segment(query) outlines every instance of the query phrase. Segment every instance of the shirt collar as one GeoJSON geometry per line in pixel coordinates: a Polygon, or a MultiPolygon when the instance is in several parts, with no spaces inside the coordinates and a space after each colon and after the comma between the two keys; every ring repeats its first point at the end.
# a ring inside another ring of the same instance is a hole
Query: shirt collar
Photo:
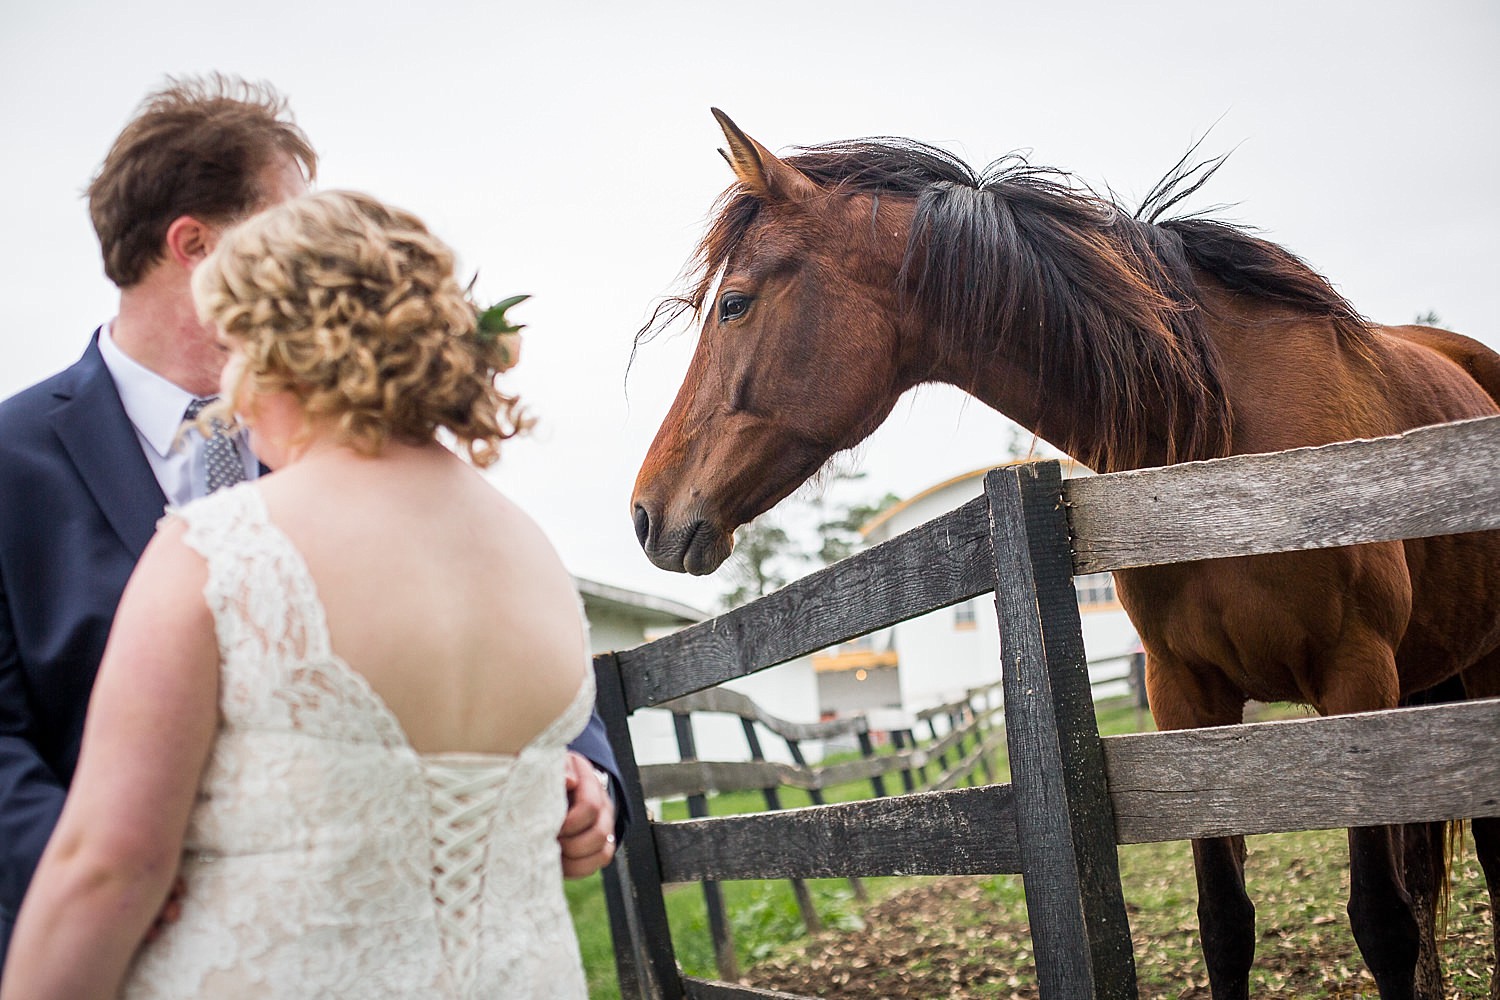
{"type": "Polygon", "coordinates": [[[187,406],[194,396],[128,356],[113,340],[111,327],[107,323],[101,330],[99,341],[100,352],[113,380],[127,415],[142,437],[160,456],[165,457],[173,451],[187,406]]]}

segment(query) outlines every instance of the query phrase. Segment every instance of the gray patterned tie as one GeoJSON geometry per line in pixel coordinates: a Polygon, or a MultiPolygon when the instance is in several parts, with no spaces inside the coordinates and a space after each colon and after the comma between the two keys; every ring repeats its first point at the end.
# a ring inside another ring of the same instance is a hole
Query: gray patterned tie
{"type": "MultiPolygon", "coordinates": [[[[213,432],[204,442],[202,446],[205,461],[207,494],[246,479],[244,463],[233,437],[222,421],[214,420],[212,424],[213,432]]],[[[190,423],[195,421],[200,411],[215,400],[213,398],[191,400],[185,412],[185,420],[190,423]]],[[[190,433],[199,433],[195,429],[190,433]]]]}

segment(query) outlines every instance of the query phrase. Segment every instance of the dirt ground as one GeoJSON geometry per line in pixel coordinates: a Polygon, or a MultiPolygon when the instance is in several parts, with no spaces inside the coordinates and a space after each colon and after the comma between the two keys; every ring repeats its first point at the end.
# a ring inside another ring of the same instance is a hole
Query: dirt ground
{"type": "MultiPolygon", "coordinates": [[[[864,931],[826,932],[809,939],[803,947],[747,971],[741,981],[756,987],[821,998],[994,998],[1034,1000],[1039,993],[1023,974],[1033,968],[1027,924],[985,917],[997,911],[981,879],[953,878],[934,880],[881,901],[866,913],[864,931]]],[[[1263,932],[1257,955],[1258,996],[1315,997],[1342,1000],[1376,997],[1375,988],[1348,935],[1332,915],[1319,914],[1292,947],[1278,947],[1277,931],[1263,932]]],[[[1206,977],[1196,946],[1166,947],[1154,931],[1135,931],[1135,952],[1142,999],[1211,1000],[1206,977]]],[[[1466,979],[1476,988],[1489,972],[1470,969],[1466,979]]],[[[1195,941],[1196,928],[1181,928],[1183,942],[1195,941]]],[[[1484,996],[1465,987],[1454,992],[1455,997],[1484,996]]],[[[1471,942],[1487,951],[1488,942],[1471,942]]]]}

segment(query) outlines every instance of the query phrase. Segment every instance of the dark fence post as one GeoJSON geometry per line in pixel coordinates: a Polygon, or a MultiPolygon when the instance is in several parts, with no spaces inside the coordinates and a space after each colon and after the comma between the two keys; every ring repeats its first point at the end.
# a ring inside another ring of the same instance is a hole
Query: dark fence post
{"type": "MultiPolygon", "coordinates": [[[[961,766],[966,757],[965,741],[971,733],[969,724],[972,714],[966,700],[956,711],[949,714],[949,725],[950,733],[955,732],[960,734],[955,744],[956,758],[956,766],[961,766]]],[[[975,776],[975,771],[971,766],[962,780],[971,788],[978,783],[975,776]]]]}
{"type": "MultiPolygon", "coordinates": [[[[718,971],[722,979],[731,981],[738,978],[738,965],[732,934],[723,900],[722,890],[717,882],[705,880],[702,885],[718,971]]],[[[684,761],[696,760],[696,750],[689,713],[673,711],[672,715],[680,759],[684,761]]],[[[705,794],[688,795],[687,802],[690,817],[696,819],[708,816],[705,794]]]]}
{"type": "Polygon", "coordinates": [[[1133,695],[1136,712],[1136,726],[1137,730],[1143,729],[1144,715],[1149,709],[1149,703],[1145,679],[1145,651],[1138,651],[1130,655],[1128,683],[1133,695]]]}
{"type": "Polygon", "coordinates": [[[980,709],[974,708],[975,691],[970,691],[963,698],[963,705],[969,716],[968,728],[974,730],[974,748],[979,770],[969,769],[969,786],[977,786],[977,784],[995,784],[995,775],[990,769],[990,761],[984,752],[984,723],[980,719],[980,709]],[[977,780],[982,773],[985,781],[977,780]]]}
{"type": "MultiPolygon", "coordinates": [[[[806,759],[800,747],[800,740],[789,737],[784,737],[787,748],[795,764],[804,770],[808,769],[806,759]]],[[[868,893],[859,878],[851,877],[848,881],[857,898],[865,901],[868,897],[868,893]]],[[[826,804],[821,788],[813,787],[806,790],[813,805],[820,806],[826,804]]]]}
{"type": "Polygon", "coordinates": [[[979,765],[985,780],[984,784],[994,784],[995,778],[989,755],[984,749],[988,739],[988,731],[992,728],[990,716],[992,689],[981,688],[968,693],[968,701],[974,722],[974,728],[976,736],[976,747],[979,751],[979,765]],[[984,707],[982,711],[974,706],[975,699],[982,690],[984,694],[984,707]]]}
{"type": "MultiPolygon", "coordinates": [[[[914,769],[910,767],[903,769],[902,774],[904,791],[909,792],[925,787],[927,782],[926,766],[924,762],[914,769]]],[[[918,745],[914,728],[909,727],[892,734],[897,740],[898,749],[915,751],[918,745]]]]}
{"type": "Polygon", "coordinates": [[[609,652],[594,657],[599,711],[616,757],[632,818],[613,863],[602,872],[621,995],[632,1000],[682,1000],[684,993],[670,934],[653,834],[641,788],[640,777],[628,728],[628,713],[617,656],[609,652]]]}
{"type": "Polygon", "coordinates": [[[1021,861],[1041,997],[1045,1000],[1137,1000],[1131,939],[1119,877],[1114,824],[1082,642],[1060,468],[1056,461],[989,472],[984,483],[990,506],[1007,727],[1021,861]]]}
{"type": "MultiPolygon", "coordinates": [[[[822,930],[822,923],[805,880],[800,878],[791,878],[790,882],[806,931],[811,934],[822,930]]],[[[740,719],[750,753],[753,761],[762,762],[766,759],[755,728],[755,722],[749,718],[742,717],[740,719]]],[[[782,807],[778,788],[773,785],[761,789],[768,811],[780,811],[782,807]]]]}
{"type": "MultiPolygon", "coordinates": [[[[927,715],[926,720],[928,725],[930,736],[934,744],[938,744],[941,738],[938,733],[935,722],[937,713],[927,715]]],[[[940,778],[946,775],[949,769],[947,757],[947,748],[939,750],[937,758],[940,778]]],[[[949,731],[952,732],[952,718],[950,714],[949,719],[949,731]]]]}
{"type": "MultiPolygon", "coordinates": [[[[857,734],[861,757],[867,760],[874,758],[876,753],[867,723],[857,734]]],[[[873,793],[877,797],[882,798],[888,795],[883,775],[878,773],[871,776],[871,785],[873,793]]]]}

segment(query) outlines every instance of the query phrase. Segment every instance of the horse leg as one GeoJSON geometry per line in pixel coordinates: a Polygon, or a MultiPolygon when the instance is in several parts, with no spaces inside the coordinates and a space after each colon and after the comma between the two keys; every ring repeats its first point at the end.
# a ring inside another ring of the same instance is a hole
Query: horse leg
{"type": "MultiPolygon", "coordinates": [[[[1412,900],[1418,923],[1420,937],[1416,976],[1416,995],[1423,1000],[1441,1000],[1444,996],[1441,952],[1437,938],[1437,914],[1447,897],[1448,868],[1446,855],[1449,824],[1441,822],[1407,824],[1401,828],[1402,864],[1405,887],[1412,900]]],[[[1465,699],[1466,691],[1460,678],[1454,677],[1431,688],[1402,699],[1402,707],[1409,707],[1457,702],[1465,699]]]]}
{"type": "MultiPolygon", "coordinates": [[[[1471,828],[1476,854],[1485,877],[1491,905],[1492,923],[1492,974],[1489,995],[1492,1000],[1500,1000],[1500,915],[1496,907],[1500,900],[1500,817],[1482,817],[1471,819],[1471,828]]],[[[1463,680],[1467,695],[1471,698],[1483,698],[1500,696],[1500,650],[1485,657],[1463,674],[1463,680]]]]}
{"type": "Polygon", "coordinates": [[[1249,973],[1254,959],[1254,906],[1248,895],[1244,879],[1246,848],[1243,836],[1193,840],[1192,846],[1199,896],[1197,912],[1213,1000],[1248,1000],[1249,973]]]}
{"type": "MultiPolygon", "coordinates": [[[[1416,974],[1421,938],[1421,917],[1403,881],[1401,826],[1350,828],[1349,833],[1351,890],[1347,910],[1356,943],[1377,984],[1381,1000],[1416,1000],[1416,974]]],[[[1323,695],[1317,708],[1327,715],[1395,708],[1399,691],[1393,646],[1371,630],[1347,636],[1325,667],[1323,695]]]]}
{"type": "Polygon", "coordinates": [[[1485,877],[1491,902],[1493,959],[1491,984],[1489,993],[1491,1000],[1500,1000],[1500,918],[1495,918],[1496,911],[1497,893],[1500,889],[1500,818],[1486,817],[1471,819],[1471,830],[1477,856],[1485,877]]]}
{"type": "Polygon", "coordinates": [[[1448,824],[1443,822],[1408,823],[1397,828],[1402,849],[1401,860],[1405,888],[1410,897],[1418,925],[1419,945],[1415,979],[1416,996],[1421,1000],[1444,1000],[1441,954],[1436,932],[1438,911],[1445,894],[1447,871],[1445,855],[1448,824]]]}
{"type": "MultiPolygon", "coordinates": [[[[1249,975],[1255,953],[1254,908],[1246,889],[1243,870],[1247,851],[1243,836],[1193,840],[1192,847],[1199,900],[1197,911],[1204,954],[1213,1000],[1248,1000],[1249,975]]],[[[1147,652],[1146,683],[1151,712],[1159,729],[1166,730],[1237,724],[1243,719],[1243,698],[1218,676],[1191,671],[1182,660],[1147,652]]]]}
{"type": "MultiPolygon", "coordinates": [[[[1348,910],[1354,937],[1367,966],[1375,977],[1381,1000],[1416,1000],[1416,971],[1421,941],[1417,908],[1404,886],[1398,861],[1401,826],[1357,827],[1349,830],[1351,886],[1348,910]]],[[[1441,1000],[1441,993],[1432,1000],[1441,1000]]]]}

